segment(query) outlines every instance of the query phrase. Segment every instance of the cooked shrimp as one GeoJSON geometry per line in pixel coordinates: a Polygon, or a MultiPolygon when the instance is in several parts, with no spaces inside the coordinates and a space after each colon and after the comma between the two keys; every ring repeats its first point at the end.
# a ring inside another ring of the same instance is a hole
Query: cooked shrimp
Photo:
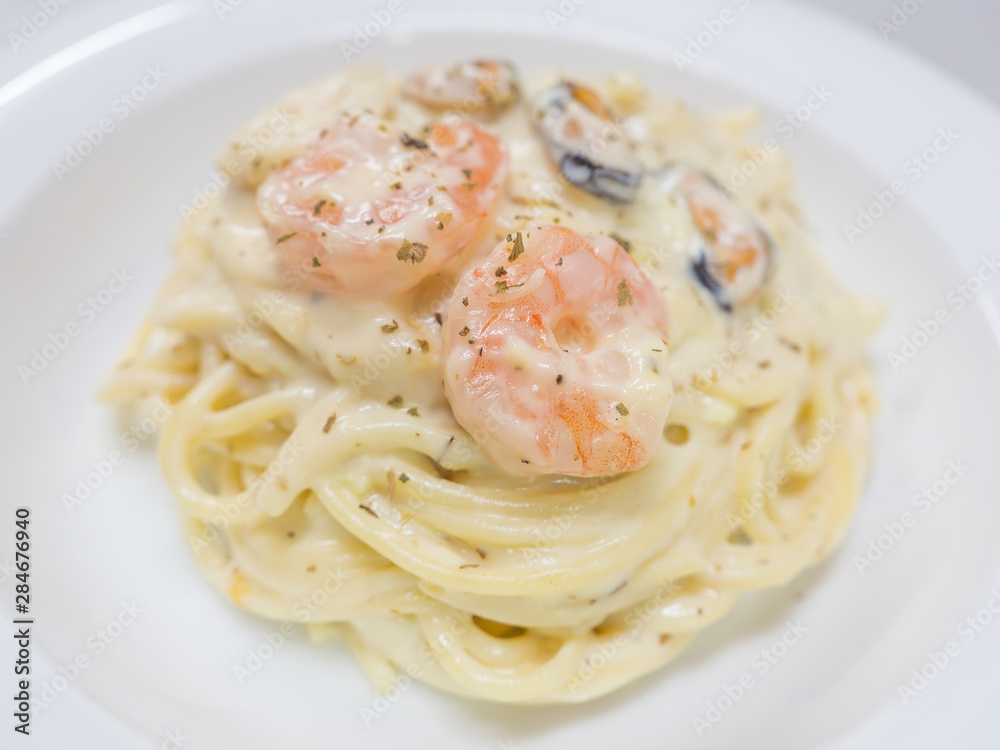
{"type": "Polygon", "coordinates": [[[485,219],[496,209],[506,174],[506,151],[498,139],[469,122],[434,125],[425,140],[399,130],[369,113],[345,115],[303,154],[269,176],[257,191],[257,207],[267,223],[269,236],[285,263],[305,268],[318,288],[354,294],[385,294],[405,290],[436,271],[469,243],[485,219]]]}
{"type": "Polygon", "coordinates": [[[445,66],[430,66],[419,71],[408,79],[403,90],[407,96],[431,107],[462,109],[466,111],[488,111],[495,114],[505,110],[518,101],[520,93],[516,72],[511,64],[503,61],[476,60],[455,65],[445,66]]]}
{"type": "Polygon", "coordinates": [[[748,213],[731,199],[712,177],[696,169],[681,165],[674,165],[664,170],[660,189],[678,194],[686,205],[699,234],[691,250],[692,271],[697,279],[713,296],[722,309],[730,312],[733,306],[753,300],[762,288],[770,267],[773,250],[770,238],[748,213]]]}
{"type": "Polygon", "coordinates": [[[609,237],[578,234],[565,227],[542,227],[507,238],[482,263],[463,274],[450,301],[443,332],[445,391],[456,418],[503,470],[520,475],[556,473],[579,476],[608,475],[641,468],[658,446],[673,394],[667,368],[668,315],[661,294],[618,243],[609,237]]]}

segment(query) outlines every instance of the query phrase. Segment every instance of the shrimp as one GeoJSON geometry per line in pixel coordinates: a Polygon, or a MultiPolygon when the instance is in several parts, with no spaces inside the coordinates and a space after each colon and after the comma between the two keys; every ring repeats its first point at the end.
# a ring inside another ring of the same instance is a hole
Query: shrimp
{"type": "Polygon", "coordinates": [[[462,275],[450,301],[442,333],[445,393],[457,421],[479,442],[500,468],[517,475],[559,474],[586,476],[615,474],[640,468],[650,459],[660,440],[673,394],[667,368],[668,313],[662,295],[619,244],[609,237],[579,234],[565,227],[548,226],[507,237],[484,261],[462,275]]]}
{"type": "Polygon", "coordinates": [[[425,140],[397,129],[370,113],[345,115],[300,156],[269,175],[257,191],[257,207],[266,222],[271,241],[284,263],[304,268],[313,287],[355,295],[384,295],[406,290],[437,271],[469,243],[500,200],[507,169],[506,149],[497,138],[467,121],[432,126],[425,140]]]}
{"type": "Polygon", "coordinates": [[[681,165],[674,165],[665,169],[661,189],[680,196],[688,208],[693,223],[698,230],[698,235],[690,250],[692,271],[696,278],[713,296],[720,307],[728,313],[736,305],[751,301],[756,298],[768,275],[773,253],[773,244],[768,235],[747,212],[729,198],[713,178],[697,169],[681,165]]]}

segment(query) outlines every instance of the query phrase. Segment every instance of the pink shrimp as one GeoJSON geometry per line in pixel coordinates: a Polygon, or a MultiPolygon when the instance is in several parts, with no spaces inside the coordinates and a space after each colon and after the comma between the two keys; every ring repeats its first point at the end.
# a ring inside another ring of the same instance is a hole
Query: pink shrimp
{"type": "Polygon", "coordinates": [[[506,173],[506,151],[499,140],[470,122],[434,125],[425,140],[397,129],[369,113],[345,115],[300,156],[271,174],[258,189],[257,206],[267,223],[269,236],[284,263],[305,268],[316,288],[358,295],[390,294],[407,289],[438,270],[468,244],[499,202],[506,173]]]}
{"type": "Polygon", "coordinates": [[[445,391],[457,421],[474,437],[501,468],[516,475],[559,474],[590,476],[613,474],[640,468],[649,460],[659,443],[673,394],[667,370],[668,313],[661,294],[618,243],[608,237],[578,234],[564,227],[542,227],[506,239],[485,261],[463,274],[450,301],[443,332],[445,391]]]}

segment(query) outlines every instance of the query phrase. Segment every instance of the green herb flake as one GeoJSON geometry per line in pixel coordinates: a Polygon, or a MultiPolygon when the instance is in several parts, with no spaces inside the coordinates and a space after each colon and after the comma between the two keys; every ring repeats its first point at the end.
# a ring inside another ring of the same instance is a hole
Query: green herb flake
{"type": "Polygon", "coordinates": [[[421,262],[425,259],[427,251],[427,245],[420,243],[412,243],[408,240],[404,239],[402,244],[396,255],[397,259],[404,262],[409,261],[413,264],[421,262]]]}
{"type": "Polygon", "coordinates": [[[393,320],[391,324],[385,324],[380,326],[380,330],[385,334],[389,334],[394,332],[398,330],[399,326],[396,320],[393,320]]]}
{"type": "Polygon", "coordinates": [[[416,343],[421,351],[425,353],[429,351],[429,342],[424,339],[417,339],[416,343]]]}
{"type": "Polygon", "coordinates": [[[459,332],[459,337],[463,337],[469,334],[470,333],[470,329],[468,326],[464,326],[459,332]]]}
{"type": "Polygon", "coordinates": [[[615,408],[621,416],[626,416],[630,413],[628,409],[622,402],[618,402],[615,406],[615,408]]]}
{"type": "Polygon", "coordinates": [[[610,237],[618,243],[627,253],[631,253],[632,249],[632,243],[622,237],[616,233],[610,233],[610,237]]]}
{"type": "Polygon", "coordinates": [[[508,291],[511,289],[523,286],[524,284],[522,283],[510,285],[505,278],[495,283],[495,293],[489,296],[495,296],[508,291]]]}
{"type": "Polygon", "coordinates": [[[327,202],[326,199],[321,199],[314,205],[313,210],[314,215],[318,216],[327,202]]]}
{"type": "Polygon", "coordinates": [[[632,295],[626,280],[624,279],[617,285],[617,303],[619,307],[625,306],[634,304],[633,303],[632,295]]]}
{"type": "Polygon", "coordinates": [[[499,266],[499,267],[495,269],[494,274],[497,277],[502,277],[507,275],[507,271],[503,266],[499,266]]]}
{"type": "Polygon", "coordinates": [[[324,434],[328,433],[334,424],[337,418],[336,414],[329,416],[323,426],[322,430],[324,434]]]}
{"type": "Polygon", "coordinates": [[[451,212],[441,212],[436,215],[435,218],[437,222],[437,226],[439,230],[443,230],[451,221],[453,217],[451,212]]]}
{"type": "Polygon", "coordinates": [[[374,223],[374,219],[372,218],[368,218],[370,219],[366,219],[365,222],[366,225],[370,225],[374,223]]]}
{"type": "Polygon", "coordinates": [[[318,258],[314,256],[313,258],[312,256],[312,266],[314,267],[318,267],[322,266],[318,258]]]}
{"type": "Polygon", "coordinates": [[[407,409],[407,414],[413,417],[420,417],[418,407],[414,406],[407,409]]]}
{"type": "Polygon", "coordinates": [[[404,400],[402,396],[397,394],[393,397],[387,401],[387,405],[394,408],[400,408],[404,405],[404,400]]]}
{"type": "Polygon", "coordinates": [[[398,478],[401,483],[405,483],[409,481],[410,477],[405,473],[401,473],[398,478]]]}
{"type": "Polygon", "coordinates": [[[461,301],[463,305],[464,306],[468,307],[469,305],[469,301],[467,296],[463,297],[461,301]]]}
{"type": "Polygon", "coordinates": [[[275,245],[280,244],[297,235],[299,232],[291,232],[280,237],[276,240],[275,245]]]}
{"type": "Polygon", "coordinates": [[[420,139],[414,138],[404,132],[400,138],[400,139],[404,146],[415,148],[421,150],[429,149],[427,142],[420,139]]]}
{"type": "MultiPolygon", "coordinates": [[[[508,262],[514,262],[524,251],[524,246],[521,232],[517,232],[513,240],[514,243],[513,247],[508,256],[508,262]]],[[[507,241],[511,241],[511,236],[508,234],[507,241]]]]}
{"type": "Polygon", "coordinates": [[[462,169],[462,171],[466,178],[466,180],[471,180],[472,173],[471,169],[462,169]]]}

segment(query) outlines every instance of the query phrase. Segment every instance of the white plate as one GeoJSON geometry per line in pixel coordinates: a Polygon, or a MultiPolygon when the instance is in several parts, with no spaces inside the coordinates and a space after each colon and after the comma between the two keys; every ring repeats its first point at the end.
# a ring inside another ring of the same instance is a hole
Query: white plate
{"type": "MultiPolygon", "coordinates": [[[[94,389],[166,279],[179,207],[209,180],[210,160],[228,132],[288,88],[344,66],[338,43],[389,3],[370,3],[355,13],[304,0],[270,6],[221,0],[233,8],[220,19],[210,4],[133,2],[68,9],[19,52],[23,74],[0,87],[3,175],[0,198],[0,315],[3,320],[3,451],[7,459],[0,558],[9,557],[14,506],[32,507],[35,691],[80,654],[88,664],[33,722],[37,747],[80,746],[79,727],[95,733],[92,747],[134,746],[99,707],[78,701],[81,690],[134,727],[136,741],[171,747],[167,732],[181,732],[183,748],[358,747],[605,747],[773,748],[996,747],[1000,730],[987,716],[999,699],[1000,627],[991,622],[967,641],[957,623],[984,610],[998,576],[997,446],[1000,276],[959,312],[947,296],[995,249],[996,174],[1000,171],[1000,116],[961,87],[872,37],[786,3],[738,0],[708,9],[633,0],[579,5],[553,32],[545,11],[526,0],[507,0],[503,15],[473,14],[465,3],[440,0],[402,9],[356,58],[407,69],[425,60],[503,55],[527,69],[555,66],[589,75],[628,66],[702,110],[758,102],[766,112],[761,136],[774,135],[799,163],[799,203],[829,263],[849,286],[884,299],[891,312],[872,350],[883,397],[873,474],[846,544],[831,560],[779,591],[752,594],[671,666],[610,697],[585,706],[526,709],[473,703],[415,685],[368,727],[360,713],[375,697],[354,659],[339,647],[311,647],[296,633],[242,685],[232,672],[276,625],[244,614],[215,594],[195,568],[151,450],[129,450],[112,413],[93,402],[94,389]],[[906,180],[907,192],[852,246],[842,227],[894,179],[906,180]],[[941,307],[950,319],[912,361],[894,371],[886,357],[941,307]],[[69,514],[61,498],[115,449],[125,458],[82,505],[69,514]],[[726,8],[733,20],[682,73],[670,57],[726,8]],[[72,320],[81,328],[41,374],[24,384],[17,370],[72,320]],[[781,635],[789,619],[809,628],[805,637],[764,676],[752,657],[781,635]],[[51,165],[106,116],[114,126],[62,182],[51,165]],[[863,576],[855,560],[908,510],[916,521],[863,576]],[[824,84],[834,93],[791,138],[773,126],[824,84]],[[943,476],[950,460],[972,467],[926,514],[912,497],[943,476]],[[904,707],[897,690],[952,640],[948,664],[904,707]],[[707,713],[746,672],[755,682],[702,737],[691,720],[707,713]],[[907,164],[949,126],[961,136],[913,183],[907,164]],[[134,277],[91,322],[77,311],[123,267],[134,277]],[[118,98],[142,82],[148,67],[167,73],[132,110],[118,98]],[[131,625],[107,627],[133,599],[142,610],[131,625]],[[101,651],[99,629],[118,636],[101,651]]],[[[4,621],[12,619],[13,581],[0,583],[4,621]]],[[[11,640],[3,637],[0,666],[14,661],[11,640]]]]}

